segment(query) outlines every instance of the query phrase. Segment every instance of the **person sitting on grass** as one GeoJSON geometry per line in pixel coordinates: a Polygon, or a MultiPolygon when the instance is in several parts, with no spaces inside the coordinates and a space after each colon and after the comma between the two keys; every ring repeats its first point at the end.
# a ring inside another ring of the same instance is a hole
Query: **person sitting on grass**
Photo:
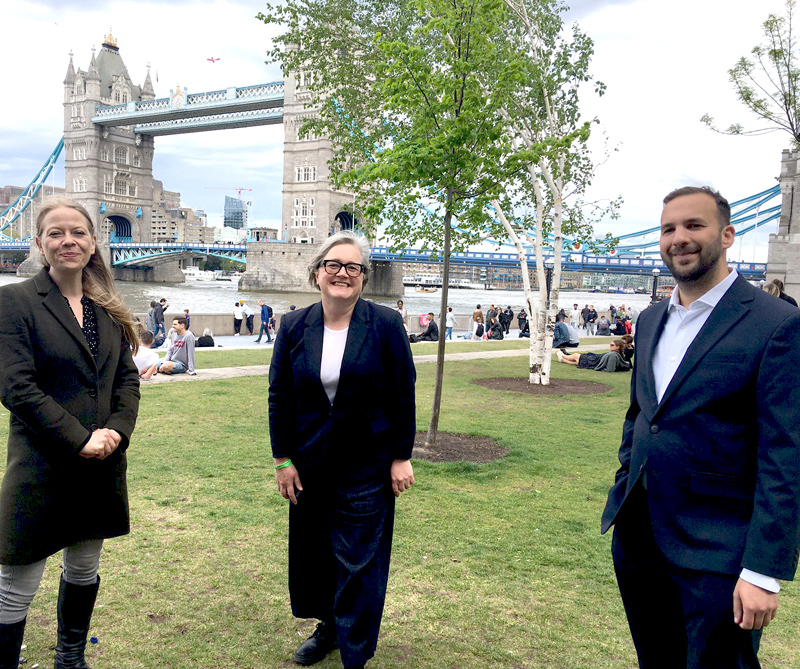
{"type": "Polygon", "coordinates": [[[170,344],[165,358],[159,362],[158,371],[167,374],[179,374],[188,372],[189,375],[195,375],[195,346],[196,338],[186,327],[186,318],[180,317],[173,320],[173,332],[170,336],[170,344]]]}
{"type": "Polygon", "coordinates": [[[438,341],[439,337],[439,332],[438,325],[434,322],[434,313],[428,313],[428,324],[426,330],[415,335],[416,334],[409,335],[409,343],[415,343],[421,341],[438,341]]]}
{"type": "Polygon", "coordinates": [[[159,359],[158,353],[151,348],[154,340],[153,332],[145,329],[140,335],[139,349],[137,353],[133,355],[133,361],[136,366],[139,373],[140,379],[149,380],[157,371],[159,359]]]}
{"type": "Polygon", "coordinates": [[[631,334],[627,334],[619,338],[624,342],[624,346],[621,353],[625,361],[631,364],[633,359],[634,353],[634,346],[633,344],[634,338],[631,334]]]}
{"type": "Polygon", "coordinates": [[[566,323],[566,315],[560,312],[556,317],[556,321],[554,332],[553,348],[558,349],[569,347],[573,348],[578,346],[578,343],[572,343],[569,329],[566,323]]]}
{"type": "Polygon", "coordinates": [[[500,340],[504,339],[504,326],[499,323],[498,317],[492,317],[488,337],[489,340],[500,340]]]}
{"type": "Polygon", "coordinates": [[[623,358],[622,351],[625,345],[622,340],[615,340],[611,342],[609,352],[603,354],[589,353],[578,354],[580,353],[565,354],[561,349],[556,350],[556,356],[560,362],[577,366],[580,369],[592,369],[596,371],[614,372],[621,371],[630,371],[632,365],[623,358]]]}
{"type": "Polygon", "coordinates": [[[210,328],[206,328],[203,332],[202,336],[197,339],[196,346],[199,347],[214,347],[215,343],[213,337],[213,333],[210,328]]]}
{"type": "Polygon", "coordinates": [[[605,316],[601,316],[597,322],[597,335],[608,336],[612,336],[610,321],[605,316]]]}

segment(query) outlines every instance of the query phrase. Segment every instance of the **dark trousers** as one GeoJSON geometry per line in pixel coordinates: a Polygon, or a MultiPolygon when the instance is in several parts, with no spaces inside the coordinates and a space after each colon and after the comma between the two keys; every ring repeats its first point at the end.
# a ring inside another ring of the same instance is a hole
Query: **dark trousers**
{"type": "Polygon", "coordinates": [[[296,505],[290,505],[289,526],[289,587],[293,614],[297,617],[334,621],[342,660],[344,666],[357,666],[366,663],[375,653],[386,593],[392,541],[395,499],[387,481],[356,484],[339,490],[315,491],[310,484],[306,487],[296,505]]]}
{"type": "Polygon", "coordinates": [[[240,333],[242,321],[242,319],[240,319],[234,318],[234,332],[235,334],[240,333]]]}
{"type": "Polygon", "coordinates": [[[637,485],[627,500],[617,519],[612,544],[612,554],[618,583],[641,669],[756,669],[760,667],[757,656],[762,631],[741,630],[733,621],[733,592],[739,575],[722,574],[682,568],[667,562],[658,548],[651,527],[646,491],[637,485]]]}
{"type": "Polygon", "coordinates": [[[254,330],[254,315],[250,315],[246,316],[246,325],[248,329],[249,334],[252,335],[254,330]]]}

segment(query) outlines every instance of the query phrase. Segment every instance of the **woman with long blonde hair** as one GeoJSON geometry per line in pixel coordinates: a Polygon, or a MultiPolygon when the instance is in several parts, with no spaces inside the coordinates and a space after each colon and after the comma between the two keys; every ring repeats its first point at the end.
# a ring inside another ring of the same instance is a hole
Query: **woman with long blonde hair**
{"type": "Polygon", "coordinates": [[[37,217],[36,242],[45,266],[33,279],[0,288],[0,399],[10,413],[7,468],[0,492],[0,669],[16,669],[28,610],[39,586],[47,557],[63,549],[63,567],[57,603],[58,635],[55,651],[55,669],[88,669],[84,654],[90,621],[99,587],[99,560],[104,539],[129,533],[125,453],[136,421],[139,399],[139,376],[130,353],[139,344],[136,323],[116,291],[110,271],[98,252],[94,228],[90,215],[78,202],[58,197],[43,204],[37,217]]]}

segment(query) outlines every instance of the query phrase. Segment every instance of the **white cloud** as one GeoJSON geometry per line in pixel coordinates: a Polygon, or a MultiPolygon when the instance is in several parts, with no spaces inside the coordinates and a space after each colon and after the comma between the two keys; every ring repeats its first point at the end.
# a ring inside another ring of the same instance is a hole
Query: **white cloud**
{"type": "MultiPolygon", "coordinates": [[[[666,3],[643,0],[573,0],[570,15],[595,40],[594,75],[608,85],[607,95],[596,101],[585,95],[587,116],[598,116],[615,152],[596,178],[591,194],[595,198],[625,198],[621,220],[606,227],[617,235],[657,224],[663,196],[672,188],[689,183],[710,183],[733,201],[769,188],[780,171],[780,151],[789,145],[788,137],[777,134],[757,138],[727,137],[714,134],[698,121],[706,111],[723,123],[751,120],[732,94],[726,71],[761,40],[761,25],[770,12],[781,13],[784,0],[765,0],[759,3],[731,3],[724,0],[676,0],[666,3]]],[[[0,184],[26,185],[54,148],[63,132],[63,82],[72,49],[76,68],[88,69],[92,45],[98,47],[111,27],[133,82],[143,84],[149,62],[157,96],[166,96],[178,83],[192,93],[280,80],[278,67],[263,65],[274,29],[253,18],[265,5],[264,0],[153,3],[127,0],[36,2],[5,0],[0,57],[5,64],[5,99],[0,124],[0,184]]],[[[220,216],[226,192],[208,186],[254,188],[247,196],[260,220],[280,220],[282,167],[282,126],[156,138],[155,176],[169,189],[182,192],[184,203],[220,216]]],[[[55,180],[63,185],[63,159],[55,180]]],[[[745,238],[744,251],[752,242],[745,238]]]]}

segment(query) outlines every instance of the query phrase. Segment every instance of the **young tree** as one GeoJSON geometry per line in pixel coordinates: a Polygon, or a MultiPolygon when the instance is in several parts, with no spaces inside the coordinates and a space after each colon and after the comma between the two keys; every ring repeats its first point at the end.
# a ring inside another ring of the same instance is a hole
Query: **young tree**
{"type": "MultiPolygon", "coordinates": [[[[485,229],[489,219],[485,206],[498,181],[495,167],[500,165],[507,141],[497,110],[503,100],[486,96],[474,73],[496,68],[497,50],[491,39],[502,24],[505,10],[501,0],[422,0],[415,2],[384,0],[288,0],[285,5],[271,6],[259,18],[287,29],[268,54],[288,73],[305,70],[313,73],[309,107],[315,111],[307,129],[329,137],[338,148],[330,168],[335,182],[356,191],[370,225],[382,224],[394,248],[417,246],[442,253],[443,277],[440,314],[446,314],[451,248],[463,248],[471,241],[470,233],[485,229]],[[451,225],[455,218],[459,223],[458,231],[451,225]]],[[[426,445],[435,445],[442,388],[445,342],[439,338],[434,401],[426,445]]]]}
{"type": "Polygon", "coordinates": [[[777,131],[783,131],[789,134],[795,147],[800,147],[800,70],[797,63],[797,42],[793,29],[793,21],[797,0],[787,0],[785,16],[770,14],[762,26],[766,43],[753,47],[750,57],[742,57],[728,73],[739,100],[758,117],[767,123],[764,127],[746,130],[742,124],[736,123],[723,130],[718,128],[709,114],[705,114],[700,120],[712,129],[723,134],[742,135],[756,135],[777,131]]]}
{"type": "MultiPolygon", "coordinates": [[[[582,120],[578,95],[592,79],[588,69],[593,50],[593,42],[575,26],[568,40],[560,14],[565,8],[558,0],[504,0],[512,18],[504,35],[505,61],[515,63],[517,88],[499,110],[515,151],[508,161],[509,166],[518,167],[522,180],[517,182],[512,192],[523,195],[533,206],[534,235],[530,231],[530,221],[509,215],[518,205],[514,198],[494,199],[492,205],[505,232],[515,245],[520,258],[526,299],[531,317],[531,336],[529,375],[531,383],[549,384],[554,323],[558,305],[564,235],[593,245],[593,225],[606,215],[615,216],[621,200],[603,204],[585,202],[583,196],[596,170],[587,145],[594,120],[582,120]],[[534,247],[539,291],[538,310],[534,306],[527,265],[526,246],[534,247]],[[551,238],[554,260],[551,290],[547,294],[543,251],[548,233],[551,238]]],[[[595,92],[602,96],[605,86],[595,81],[595,92]]],[[[607,245],[614,244],[607,234],[607,245]]]]}

